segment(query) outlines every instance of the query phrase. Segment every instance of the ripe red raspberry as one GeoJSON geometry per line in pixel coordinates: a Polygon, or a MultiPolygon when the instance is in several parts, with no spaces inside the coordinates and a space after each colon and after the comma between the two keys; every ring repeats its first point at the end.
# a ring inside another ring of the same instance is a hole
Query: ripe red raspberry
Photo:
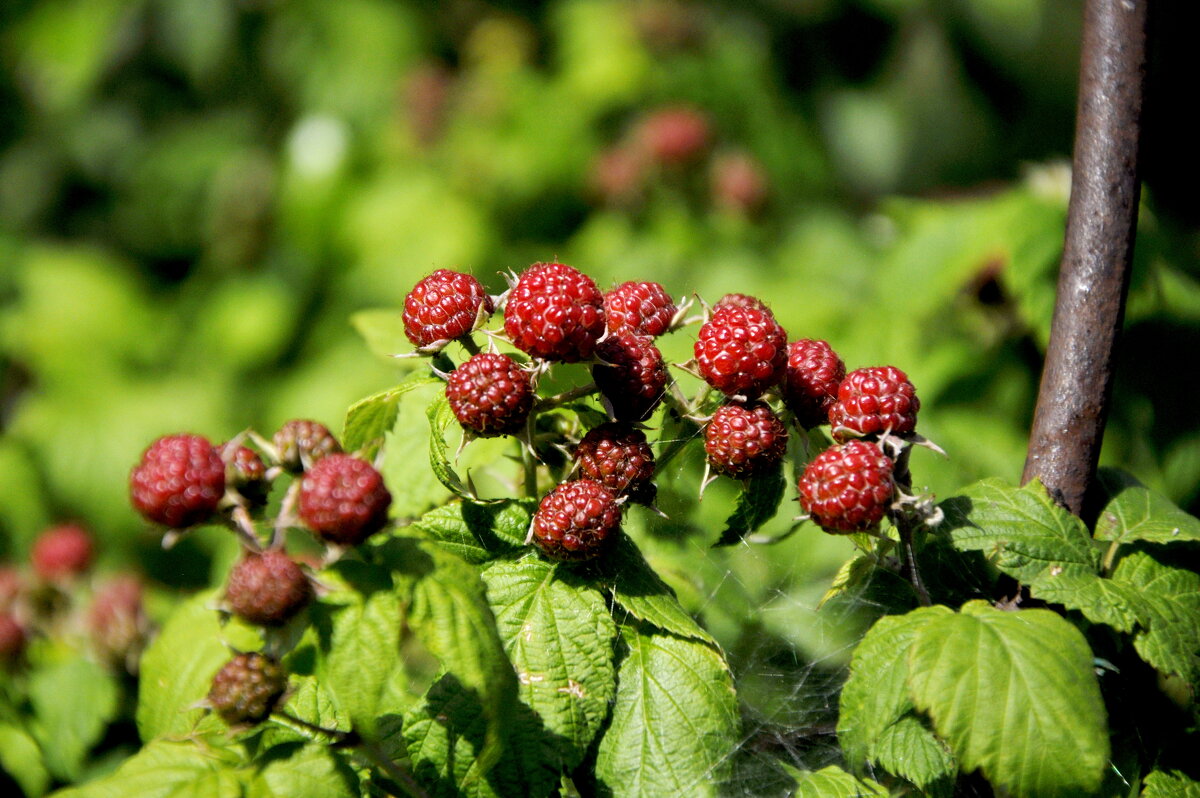
{"type": "Polygon", "coordinates": [[[837,401],[829,407],[829,417],[833,438],[840,442],[859,435],[875,435],[887,432],[900,435],[914,431],[920,403],[913,386],[904,372],[893,366],[858,369],[848,374],[839,384],[837,401]]]}
{"type": "Polygon", "coordinates": [[[881,520],[891,503],[894,486],[892,474],[894,465],[873,442],[853,440],[845,444],[832,446],[813,459],[806,468],[798,484],[801,505],[817,524],[829,532],[852,532],[870,529],[881,520]]]}
{"type": "Polygon", "coordinates": [[[533,539],[545,555],[552,559],[566,561],[582,561],[596,558],[615,541],[620,522],[621,512],[616,496],[597,481],[590,479],[581,479],[560,484],[540,502],[532,523],[533,539]]]}
{"type": "Polygon", "coordinates": [[[599,364],[592,367],[592,375],[600,391],[608,400],[612,407],[614,416],[619,420],[636,421],[646,420],[663,397],[668,377],[666,367],[661,353],[649,337],[623,333],[609,336],[597,346],[596,356],[609,365],[599,364]]]}
{"type": "Polygon", "coordinates": [[[524,272],[510,292],[505,309],[505,332],[516,347],[532,356],[552,361],[575,362],[589,358],[605,329],[603,296],[593,280],[570,266],[559,263],[536,263],[524,272]]]}
{"type": "Polygon", "coordinates": [[[266,475],[266,467],[259,455],[248,447],[239,445],[232,454],[228,454],[229,442],[218,447],[218,453],[224,460],[228,459],[226,470],[226,485],[234,490],[251,504],[256,506],[265,504],[270,488],[270,483],[266,475]]]}
{"type": "Polygon", "coordinates": [[[713,307],[713,313],[727,307],[751,308],[765,312],[771,313],[769,307],[759,298],[749,295],[738,293],[729,293],[722,296],[713,307]]]}
{"type": "Polygon", "coordinates": [[[24,650],[27,640],[27,636],[24,629],[10,613],[0,611],[0,664],[11,663],[18,659],[24,650]]]}
{"type": "Polygon", "coordinates": [[[782,379],[787,362],[787,334],[770,312],[751,307],[728,305],[717,310],[701,328],[694,346],[694,353],[701,376],[711,385],[729,396],[741,396],[752,400],[782,379]]]}
{"type": "Polygon", "coordinates": [[[234,726],[259,723],[267,718],[276,707],[287,687],[287,674],[278,662],[258,652],[236,654],[214,677],[207,698],[209,704],[227,724],[234,726]]]}
{"type": "Polygon", "coordinates": [[[733,403],[723,405],[717,409],[705,430],[705,448],[709,462],[717,472],[738,479],[746,479],[779,463],[786,454],[788,435],[785,425],[765,403],[755,402],[748,405],[733,403]]]}
{"type": "Polygon", "coordinates": [[[661,284],[654,282],[639,282],[629,281],[619,285],[605,294],[603,300],[607,328],[610,333],[629,332],[640,335],[657,336],[667,332],[676,310],[676,306],[661,284]]]}
{"type": "Polygon", "coordinates": [[[319,460],[303,476],[299,499],[299,515],[306,525],[324,541],[344,545],[357,545],[382,528],[387,522],[387,513],[391,503],[391,495],[385,486],[381,475],[370,463],[346,454],[330,454],[319,460]]]}
{"type": "Polygon", "coordinates": [[[328,428],[317,421],[301,419],[286,421],[273,437],[273,443],[277,452],[280,465],[289,472],[297,474],[312,466],[318,460],[330,454],[341,453],[342,449],[336,438],[328,428]]]}
{"type": "Polygon", "coordinates": [[[226,590],[226,599],[232,612],[249,623],[264,626],[281,626],[305,608],[313,598],[313,588],[303,570],[280,549],[271,549],[260,553],[248,553],[231,569],[226,590]]]}
{"type": "Polygon", "coordinates": [[[133,470],[130,477],[131,497],[134,506],[146,519],[174,528],[183,528],[206,521],[217,509],[225,491],[225,466],[216,450],[206,438],[196,435],[180,434],[159,438],[145,451],[139,464],[133,470]]]}
{"type": "Polygon", "coordinates": [[[785,404],[794,414],[799,424],[807,430],[828,422],[829,407],[836,401],[839,384],[846,374],[844,363],[825,340],[801,339],[788,346],[788,360],[781,388],[785,404]]]}
{"type": "Polygon", "coordinates": [[[708,116],[695,109],[681,106],[661,108],[643,117],[635,130],[634,137],[640,147],[659,163],[670,166],[684,165],[699,159],[708,147],[711,134],[708,116]]]}
{"type": "Polygon", "coordinates": [[[144,611],[142,584],[138,578],[128,573],[117,576],[97,590],[87,613],[87,626],[95,650],[105,661],[115,665],[124,665],[132,670],[150,632],[150,622],[144,611]]]}
{"type": "Polygon", "coordinates": [[[481,312],[488,316],[494,311],[494,304],[478,280],[471,275],[444,269],[438,269],[415,285],[405,299],[403,317],[406,337],[416,346],[425,347],[459,338],[468,334],[473,330],[481,312]]]}
{"type": "Polygon", "coordinates": [[[657,490],[653,482],[655,463],[653,453],[643,432],[627,423],[609,422],[594,428],[585,435],[574,451],[574,458],[582,477],[596,481],[617,496],[627,496],[632,501],[649,505],[654,499],[657,490]]]}
{"type": "Polygon", "coordinates": [[[94,555],[94,546],[91,534],[78,524],[63,524],[48,529],[41,533],[33,545],[31,552],[31,562],[35,573],[42,579],[48,581],[65,581],[81,575],[89,569],[94,555]]]}
{"type": "Polygon", "coordinates": [[[480,437],[492,437],[515,434],[523,428],[535,401],[535,395],[529,375],[510,356],[494,353],[478,353],[457,367],[449,376],[446,386],[446,395],[451,408],[463,428],[480,437]]]}

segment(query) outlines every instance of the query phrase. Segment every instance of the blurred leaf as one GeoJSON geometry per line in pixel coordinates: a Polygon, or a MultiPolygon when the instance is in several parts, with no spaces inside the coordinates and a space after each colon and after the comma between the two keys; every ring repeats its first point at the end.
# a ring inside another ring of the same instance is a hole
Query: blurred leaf
{"type": "Polygon", "coordinates": [[[792,771],[796,779],[796,790],[793,798],[860,798],[864,796],[884,796],[889,793],[878,783],[870,779],[860,779],[846,772],[833,764],[818,771],[792,771]]]}
{"type": "Polygon", "coordinates": [[[288,752],[286,757],[268,753],[256,779],[248,785],[245,798],[355,798],[363,794],[359,777],[341,752],[321,744],[310,744],[288,752]]]}
{"type": "Polygon", "coordinates": [[[780,463],[764,474],[757,474],[745,481],[733,514],[726,520],[727,526],[714,546],[732,545],[739,542],[747,535],[758,530],[763,524],[775,517],[784,494],[786,482],[783,472],[783,465],[780,463]]]}
{"type": "Polygon", "coordinates": [[[61,798],[176,798],[203,796],[207,798],[243,798],[242,775],[235,769],[240,760],[231,749],[189,741],[177,742],[154,740],[122,764],[116,772],[99,780],[56,794],[61,798]]]}
{"type": "Polygon", "coordinates": [[[418,373],[411,375],[397,386],[365,398],[348,408],[341,438],[343,447],[348,451],[356,451],[369,444],[375,443],[375,449],[395,423],[399,408],[400,399],[407,393],[417,388],[442,382],[436,378],[418,373]]]}
{"type": "Polygon", "coordinates": [[[25,730],[8,723],[0,723],[0,768],[16,782],[27,798],[38,798],[45,793],[51,778],[37,743],[25,730]]]}
{"type": "Polygon", "coordinates": [[[397,309],[372,309],[355,312],[351,317],[351,323],[357,332],[362,336],[371,352],[390,361],[394,360],[394,355],[411,350],[411,345],[404,331],[403,314],[397,309]]]}
{"type": "Polygon", "coordinates": [[[101,666],[88,660],[76,658],[35,670],[30,677],[29,694],[36,721],[33,730],[43,749],[47,769],[61,779],[70,781],[77,779],[89,751],[101,738],[118,711],[118,686],[111,674],[101,666]]]}
{"type": "Polygon", "coordinates": [[[1146,776],[1143,782],[1143,789],[1140,794],[1140,798],[1198,798],[1200,794],[1200,783],[1189,778],[1179,771],[1166,771],[1154,770],[1146,776]]]}

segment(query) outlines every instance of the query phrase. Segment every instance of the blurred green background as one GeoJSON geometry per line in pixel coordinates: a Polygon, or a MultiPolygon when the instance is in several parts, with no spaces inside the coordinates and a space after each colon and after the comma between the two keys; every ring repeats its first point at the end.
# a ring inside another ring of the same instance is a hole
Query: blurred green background
{"type": "MultiPolygon", "coordinates": [[[[249,426],[268,434],[289,417],[315,417],[337,430],[350,402],[391,385],[413,366],[380,355],[409,348],[396,333],[399,307],[412,284],[437,267],[468,269],[499,291],[502,271],[557,257],[591,274],[604,288],[621,279],[657,279],[675,296],[753,293],[769,301],[792,338],[826,337],[852,368],[894,363],[913,377],[923,404],[920,429],[951,455],[916,454],[915,479],[942,497],[984,475],[1018,479],[1048,330],[1069,185],[1081,3],[1076,0],[759,0],[755,2],[394,2],[390,0],[6,0],[0,10],[0,555],[21,559],[35,533],[56,520],[78,518],[97,531],[107,566],[134,563],[163,586],[192,587],[209,582],[211,535],[167,553],[126,504],[127,471],[154,436],[187,429],[220,441],[249,426]],[[625,157],[657,109],[690,108],[707,126],[704,152],[683,164],[649,165],[625,157]]],[[[1186,130],[1151,102],[1146,191],[1120,376],[1104,455],[1195,512],[1200,506],[1200,428],[1180,362],[1200,350],[1200,246],[1191,191],[1196,159],[1177,159],[1186,130]]],[[[813,660],[836,656],[852,633],[812,609],[846,550],[808,532],[755,559],[675,556],[707,548],[732,504],[732,490],[717,485],[701,511],[675,508],[697,536],[646,543],[684,596],[730,643],[750,617],[813,660]]],[[[1152,101],[1187,83],[1175,25],[1159,22],[1152,101]]],[[[689,356],[694,327],[662,341],[669,359],[689,356]]],[[[410,511],[441,498],[436,490],[404,501],[410,511]]]]}

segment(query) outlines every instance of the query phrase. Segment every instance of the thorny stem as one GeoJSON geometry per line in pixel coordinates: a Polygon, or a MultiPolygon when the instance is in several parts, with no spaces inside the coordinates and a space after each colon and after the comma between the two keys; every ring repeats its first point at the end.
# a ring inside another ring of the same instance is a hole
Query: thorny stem
{"type": "MultiPolygon", "coordinates": [[[[911,583],[921,606],[932,606],[932,601],[920,575],[915,556],[914,537],[916,522],[914,516],[905,507],[889,511],[889,515],[899,534],[902,558],[901,563],[901,575],[911,583]]],[[[911,474],[908,463],[911,447],[906,446],[896,460],[893,473],[893,479],[898,491],[902,493],[911,493],[911,474]]]]}
{"type": "Polygon", "coordinates": [[[470,356],[472,356],[482,353],[480,348],[471,335],[465,335],[456,340],[458,341],[470,356]]]}
{"type": "Polygon", "coordinates": [[[552,409],[580,398],[596,393],[599,389],[593,381],[568,390],[551,397],[538,398],[534,407],[535,412],[552,409]]]}
{"type": "Polygon", "coordinates": [[[536,498],[538,493],[537,486],[537,463],[533,447],[535,414],[531,413],[526,422],[525,441],[520,442],[521,459],[524,475],[524,493],[527,498],[536,498]]]}
{"type": "Polygon", "coordinates": [[[408,794],[412,798],[428,798],[428,794],[416,781],[408,769],[388,758],[379,748],[377,744],[361,740],[355,747],[356,751],[360,753],[376,767],[381,770],[408,794]]]}
{"type": "Polygon", "coordinates": [[[261,551],[262,547],[257,535],[254,522],[245,506],[239,504],[234,507],[231,513],[232,527],[244,546],[251,551],[256,553],[261,551]]]}
{"type": "Polygon", "coordinates": [[[283,498],[273,531],[271,546],[276,547],[281,546],[285,539],[287,527],[294,521],[295,505],[298,499],[301,482],[301,478],[297,477],[289,486],[283,498]]]}

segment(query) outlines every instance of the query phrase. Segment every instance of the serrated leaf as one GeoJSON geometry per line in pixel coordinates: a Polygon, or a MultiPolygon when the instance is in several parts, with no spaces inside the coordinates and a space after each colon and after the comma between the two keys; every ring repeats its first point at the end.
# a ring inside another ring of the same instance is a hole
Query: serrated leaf
{"type": "Polygon", "coordinates": [[[452,674],[446,674],[430,687],[423,702],[413,707],[404,717],[402,732],[413,765],[414,775],[431,796],[477,796],[481,797],[496,795],[488,783],[488,774],[497,757],[484,755],[488,748],[488,723],[481,700],[476,691],[468,689],[452,674]]]}
{"type": "Polygon", "coordinates": [[[99,740],[118,710],[118,688],[111,674],[101,666],[88,660],[76,658],[35,670],[29,679],[29,695],[36,721],[33,731],[44,752],[44,762],[51,773],[66,781],[78,780],[87,753],[99,740]]]}
{"type": "Polygon", "coordinates": [[[953,777],[957,772],[957,764],[948,747],[932,731],[926,719],[910,712],[900,718],[880,734],[873,749],[873,760],[885,770],[906,779],[923,790],[938,781],[953,777]]]}
{"type": "Polygon", "coordinates": [[[1028,585],[1051,569],[1059,569],[1059,573],[1095,573],[1099,565],[1099,555],[1086,528],[1080,520],[1055,504],[1039,481],[1035,480],[1020,488],[1014,488],[997,479],[987,479],[964,489],[964,496],[954,497],[943,504],[953,545],[961,551],[980,551],[1002,571],[1028,585]]]}
{"type": "Polygon", "coordinates": [[[1002,612],[983,601],[970,601],[956,614],[945,613],[923,624],[916,632],[907,655],[910,695],[916,707],[930,716],[936,733],[949,744],[965,772],[979,768],[993,784],[1018,796],[1050,796],[1097,789],[1107,766],[1109,749],[1104,707],[1092,665],[1093,655],[1081,633],[1057,614],[1043,609],[1002,612]]]}
{"type": "Polygon", "coordinates": [[[1145,616],[1138,619],[1142,630],[1134,638],[1135,649],[1144,660],[1163,673],[1175,673],[1194,686],[1200,681],[1200,574],[1162,564],[1145,552],[1136,552],[1123,558],[1113,573],[1112,581],[1126,585],[1145,602],[1145,616]]]}
{"type": "Polygon", "coordinates": [[[830,765],[818,771],[796,771],[789,768],[796,780],[796,790],[793,794],[793,798],[861,798],[865,796],[888,796],[888,791],[872,779],[860,779],[836,766],[830,765]]]}
{"type": "Polygon", "coordinates": [[[1115,469],[1101,469],[1098,476],[1106,492],[1111,498],[1097,520],[1095,534],[1096,539],[1124,543],[1142,541],[1159,544],[1200,541],[1200,520],[1182,510],[1167,498],[1147,488],[1130,475],[1115,469]]]}
{"type": "Polygon", "coordinates": [[[467,562],[482,563],[525,546],[525,540],[537,500],[512,500],[494,503],[481,503],[464,500],[439,507],[424,514],[412,526],[467,562]]]}
{"type": "Polygon", "coordinates": [[[740,542],[745,536],[756,531],[765,523],[775,517],[784,494],[786,483],[784,476],[782,462],[765,473],[756,475],[745,482],[733,512],[726,521],[726,526],[715,546],[727,546],[740,542]]]}
{"type": "Polygon", "coordinates": [[[51,778],[42,759],[42,753],[36,742],[28,733],[14,725],[3,723],[0,727],[0,769],[19,785],[26,798],[38,798],[46,791],[51,778]]]}
{"type": "Polygon", "coordinates": [[[621,637],[628,649],[618,668],[616,697],[611,721],[599,744],[595,773],[614,797],[627,796],[716,795],[723,779],[727,776],[739,738],[739,721],[736,696],[727,663],[715,649],[699,641],[662,634],[646,627],[621,626],[621,637]]]}
{"type": "Polygon", "coordinates": [[[456,495],[463,498],[473,498],[462,479],[453,468],[449,459],[445,434],[451,423],[458,423],[444,394],[437,397],[427,410],[427,418],[431,428],[429,454],[430,466],[440,482],[449,490],[456,495]]]}
{"type": "Polygon", "coordinates": [[[830,585],[818,603],[817,610],[821,609],[828,601],[842,594],[866,580],[875,568],[874,560],[861,550],[857,550],[855,554],[841,565],[831,581],[830,585]]]}
{"type": "MultiPolygon", "coordinates": [[[[368,444],[381,441],[394,425],[398,414],[400,399],[406,394],[418,388],[440,382],[436,377],[418,373],[410,376],[397,386],[365,398],[351,405],[347,412],[342,433],[342,445],[348,451],[356,451],[368,444]]],[[[374,454],[372,450],[365,453],[368,458],[374,454]]],[[[377,443],[373,448],[378,449],[377,443]]]]}
{"type": "MultiPolygon", "coordinates": [[[[935,606],[915,610],[904,615],[885,616],[875,623],[856,648],[850,664],[850,672],[841,692],[838,726],[838,738],[847,761],[856,772],[865,769],[870,762],[879,762],[887,769],[923,787],[946,774],[944,758],[940,761],[933,749],[945,750],[928,730],[905,727],[902,734],[927,753],[928,769],[923,769],[915,762],[906,774],[894,769],[896,762],[884,763],[880,758],[891,754],[897,732],[889,731],[909,717],[914,707],[909,694],[906,655],[918,631],[933,620],[952,613],[947,607],[935,606]]],[[[948,764],[953,770],[953,759],[948,764]]]]}
{"type": "Polygon", "coordinates": [[[218,600],[216,591],[208,591],[197,595],[177,607],[143,656],[140,665],[139,694],[136,718],[140,736],[147,742],[157,737],[180,736],[188,734],[205,711],[194,706],[207,696],[213,676],[232,656],[232,650],[255,650],[261,645],[256,635],[243,626],[232,624],[222,627],[215,607],[218,600]]]}
{"type": "Polygon", "coordinates": [[[536,713],[545,729],[539,740],[530,741],[544,749],[541,754],[557,771],[573,769],[582,759],[605,718],[615,689],[613,641],[618,633],[601,591],[573,577],[566,568],[532,556],[516,561],[495,562],[483,573],[500,635],[518,677],[518,696],[536,713]]]}
{"type": "Polygon", "coordinates": [[[333,699],[337,708],[351,719],[353,726],[370,739],[376,735],[375,721],[382,715],[402,712],[405,705],[398,700],[403,691],[395,689],[394,683],[405,678],[400,655],[401,601],[394,590],[390,574],[381,568],[357,561],[342,560],[321,574],[323,578],[337,581],[337,587],[312,606],[311,617],[318,640],[318,658],[315,676],[333,699]]]}
{"type": "Polygon", "coordinates": [[[394,363],[394,355],[411,350],[412,346],[404,332],[403,314],[395,309],[368,309],[353,313],[350,317],[350,323],[363,338],[371,352],[394,363]]]}
{"type": "Polygon", "coordinates": [[[716,640],[694,620],[681,605],[671,588],[662,581],[646,561],[632,540],[621,534],[615,547],[604,559],[600,566],[600,571],[617,605],[634,618],[662,630],[679,636],[703,641],[716,647],[716,640]]]}
{"type": "Polygon", "coordinates": [[[1193,781],[1179,771],[1173,771],[1167,772],[1155,770],[1148,774],[1143,781],[1143,787],[1140,798],[1200,798],[1200,782],[1193,781]]]}
{"type": "Polygon", "coordinates": [[[291,746],[274,750],[260,760],[260,769],[256,779],[249,786],[245,798],[355,798],[361,794],[358,776],[342,754],[321,743],[296,747],[291,746]]]}
{"type": "Polygon", "coordinates": [[[198,798],[242,798],[243,788],[240,774],[235,768],[240,762],[231,749],[217,748],[188,741],[176,742],[155,739],[126,761],[112,774],[77,788],[58,793],[55,798],[198,798]]]}
{"type": "MultiPolygon", "coordinates": [[[[290,694],[286,703],[286,713],[313,727],[334,732],[349,732],[352,727],[352,720],[349,714],[339,706],[326,687],[311,676],[299,676],[293,673],[289,681],[290,694]]],[[[282,744],[304,743],[315,740],[329,741],[331,735],[306,728],[293,726],[276,715],[269,718],[262,732],[260,745],[263,750],[282,744]]]]}
{"type": "Polygon", "coordinates": [[[1031,595],[1046,602],[1061,604],[1068,609],[1079,610],[1090,622],[1106,624],[1121,632],[1131,632],[1148,611],[1145,601],[1138,590],[1120,581],[1085,573],[1057,574],[1050,570],[1030,586],[1031,595]]]}

